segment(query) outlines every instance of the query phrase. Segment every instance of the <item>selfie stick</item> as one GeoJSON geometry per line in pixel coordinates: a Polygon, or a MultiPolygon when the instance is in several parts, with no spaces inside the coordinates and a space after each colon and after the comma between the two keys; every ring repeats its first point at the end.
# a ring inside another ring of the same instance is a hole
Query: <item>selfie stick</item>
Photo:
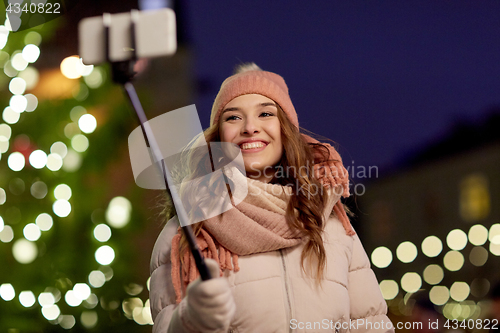
{"type": "Polygon", "coordinates": [[[135,74],[133,67],[137,59],[136,54],[135,25],[138,13],[138,10],[131,10],[132,23],[131,30],[131,46],[133,55],[130,60],[116,62],[110,61],[110,36],[111,14],[107,13],[103,13],[103,20],[105,31],[105,50],[107,61],[111,63],[112,71],[112,78],[114,82],[122,85],[137,116],[143,133],[146,144],[152,154],[153,162],[158,168],[163,177],[167,194],[171,197],[175,211],[184,234],[187,240],[202,280],[207,280],[211,278],[210,273],[203,258],[200,250],[197,244],[191,227],[188,223],[189,219],[175,187],[169,187],[168,184],[173,184],[173,180],[161,153],[157,142],[150,126],[134,87],[131,82],[135,74]]]}

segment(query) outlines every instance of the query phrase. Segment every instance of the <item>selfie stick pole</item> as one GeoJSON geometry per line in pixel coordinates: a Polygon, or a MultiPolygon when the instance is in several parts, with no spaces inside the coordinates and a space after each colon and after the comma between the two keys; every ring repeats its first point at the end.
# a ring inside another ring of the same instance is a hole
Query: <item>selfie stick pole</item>
{"type": "Polygon", "coordinates": [[[134,55],[131,60],[116,62],[109,61],[109,52],[111,15],[107,13],[103,14],[103,21],[105,29],[105,38],[106,56],[112,67],[112,73],[113,81],[122,85],[137,116],[145,139],[146,145],[150,150],[153,158],[153,162],[158,168],[163,177],[167,194],[171,197],[175,211],[184,234],[188,242],[197,267],[202,280],[207,280],[211,278],[210,273],[203,258],[200,250],[197,244],[191,227],[189,224],[189,219],[175,187],[169,187],[168,185],[173,183],[171,176],[150,126],[134,87],[130,81],[131,81],[135,74],[133,67],[136,60],[135,49],[135,32],[134,15],[138,12],[133,10],[131,14],[132,20],[131,35],[132,47],[134,55]]]}

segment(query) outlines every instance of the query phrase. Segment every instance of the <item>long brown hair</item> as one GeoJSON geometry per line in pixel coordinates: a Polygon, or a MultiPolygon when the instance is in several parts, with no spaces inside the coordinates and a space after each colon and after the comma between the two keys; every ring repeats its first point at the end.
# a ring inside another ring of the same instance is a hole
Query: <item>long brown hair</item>
{"type": "MultiPolygon", "coordinates": [[[[318,282],[322,281],[326,264],[326,253],[323,242],[322,233],[325,223],[323,215],[327,198],[327,193],[320,183],[313,175],[313,166],[315,162],[319,162],[317,156],[323,156],[322,160],[327,159],[329,152],[327,147],[318,143],[314,144],[306,142],[298,128],[291,123],[282,109],[277,105],[278,111],[277,115],[280,122],[283,151],[281,159],[275,167],[276,172],[270,183],[291,186],[293,191],[289,201],[285,216],[287,223],[304,234],[306,239],[305,245],[301,255],[301,267],[305,273],[315,272],[314,276],[318,282]],[[306,260],[308,269],[304,268],[306,260]]],[[[220,121],[203,132],[207,143],[220,141],[220,121]]],[[[180,247],[180,260],[188,248],[187,240],[181,234],[180,247]]],[[[190,156],[189,164],[193,166],[205,165],[199,162],[201,157],[190,156]]],[[[167,217],[172,217],[173,206],[167,201],[164,212],[167,217]]],[[[192,225],[193,231],[197,236],[203,226],[203,221],[192,225]]],[[[193,168],[190,180],[198,177],[206,171],[193,168]]],[[[222,182],[217,186],[224,186],[222,182]]],[[[209,159],[205,155],[205,161],[209,159]]]]}

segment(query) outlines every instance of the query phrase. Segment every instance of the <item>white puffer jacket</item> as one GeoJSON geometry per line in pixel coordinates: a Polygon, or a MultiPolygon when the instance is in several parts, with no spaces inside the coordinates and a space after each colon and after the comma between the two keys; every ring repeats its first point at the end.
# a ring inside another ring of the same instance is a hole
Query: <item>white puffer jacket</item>
{"type": "MultiPolygon", "coordinates": [[[[301,256],[303,245],[270,252],[239,257],[240,272],[225,271],[225,275],[233,292],[236,305],[236,312],[228,332],[268,333],[275,332],[394,332],[392,324],[386,315],[387,309],[386,303],[381,294],[375,275],[371,269],[369,260],[357,235],[347,236],[344,228],[335,215],[331,215],[327,221],[324,232],[324,244],[327,256],[327,265],[321,286],[317,285],[314,280],[306,276],[301,269],[301,256]]],[[[171,280],[171,268],[170,255],[172,238],[176,234],[178,226],[177,218],[172,218],[167,224],[157,240],[153,251],[151,263],[150,298],[155,333],[167,332],[173,312],[176,307],[174,290],[171,280]]],[[[339,198],[337,196],[331,203],[329,210],[339,198]]]]}

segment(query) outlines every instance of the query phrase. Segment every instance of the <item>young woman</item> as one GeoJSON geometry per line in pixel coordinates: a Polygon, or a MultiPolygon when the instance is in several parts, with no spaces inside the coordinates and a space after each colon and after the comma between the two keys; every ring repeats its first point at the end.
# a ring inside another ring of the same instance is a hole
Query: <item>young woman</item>
{"type": "Polygon", "coordinates": [[[231,180],[235,186],[244,186],[249,190],[245,199],[220,215],[193,225],[200,246],[206,258],[214,278],[203,282],[198,278],[196,269],[175,217],[169,220],[156,242],[151,261],[150,298],[155,332],[343,332],[356,331],[393,332],[393,327],[386,315],[387,308],[366,254],[348,219],[339,197],[349,197],[348,174],[337,152],[329,144],[323,144],[300,132],[297,114],[289,97],[287,85],[281,76],[251,65],[244,66],[235,74],[224,81],[213,105],[211,119],[211,127],[204,133],[208,142],[229,142],[239,146],[243,157],[246,176],[237,175],[231,180]]]}

